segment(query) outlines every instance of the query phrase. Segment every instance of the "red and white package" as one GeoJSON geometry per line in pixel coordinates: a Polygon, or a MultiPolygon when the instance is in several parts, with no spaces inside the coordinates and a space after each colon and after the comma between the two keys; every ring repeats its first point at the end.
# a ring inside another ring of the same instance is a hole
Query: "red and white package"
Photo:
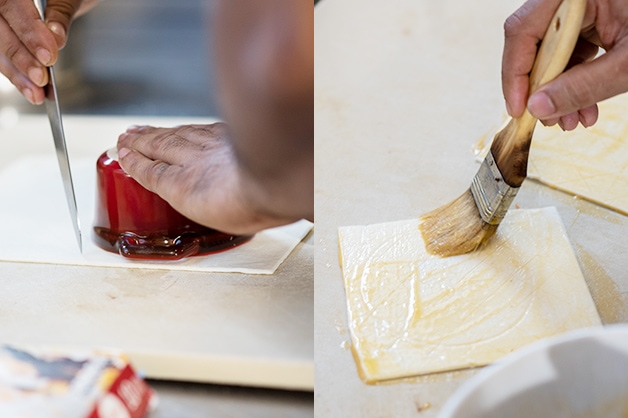
{"type": "Polygon", "coordinates": [[[58,418],[144,418],[156,401],[153,390],[138,376],[124,355],[109,351],[62,350],[37,347],[28,348],[5,345],[0,347],[0,417],[58,418]]]}

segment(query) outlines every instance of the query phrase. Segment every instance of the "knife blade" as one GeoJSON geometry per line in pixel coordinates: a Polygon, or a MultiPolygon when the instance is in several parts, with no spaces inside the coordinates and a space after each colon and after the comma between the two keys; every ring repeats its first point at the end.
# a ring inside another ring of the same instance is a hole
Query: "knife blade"
{"type": "MultiPolygon", "coordinates": [[[[49,83],[44,87],[45,95],[45,106],[50,124],[54,141],[55,149],[59,166],[66,198],[75,233],[79,248],[82,254],[82,239],[76,201],[76,197],[72,178],[64,132],[59,103],[56,86],[56,81],[53,66],[47,67],[49,78],[49,83]]],[[[46,4],[46,0],[35,0],[35,4],[40,14],[43,21],[46,4]]]]}

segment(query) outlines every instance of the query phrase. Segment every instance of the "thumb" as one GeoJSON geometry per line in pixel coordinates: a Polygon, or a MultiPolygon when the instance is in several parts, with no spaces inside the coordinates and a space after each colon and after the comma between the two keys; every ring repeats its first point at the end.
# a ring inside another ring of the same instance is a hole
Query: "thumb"
{"type": "Polygon", "coordinates": [[[527,105],[531,114],[537,118],[543,120],[554,119],[594,105],[603,100],[628,91],[628,48],[614,48],[592,61],[577,65],[564,72],[554,80],[542,86],[529,97],[527,105]]]}
{"type": "Polygon", "coordinates": [[[45,20],[48,27],[54,35],[59,48],[63,48],[66,43],[71,23],[75,15],[81,4],[82,0],[48,0],[45,12],[45,20]]]}

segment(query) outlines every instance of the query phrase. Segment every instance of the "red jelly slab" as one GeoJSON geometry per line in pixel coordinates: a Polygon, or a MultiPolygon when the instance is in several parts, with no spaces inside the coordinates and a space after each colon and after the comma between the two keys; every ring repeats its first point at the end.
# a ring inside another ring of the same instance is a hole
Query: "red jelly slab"
{"type": "Polygon", "coordinates": [[[177,260],[186,257],[213,253],[233,248],[251,239],[253,235],[231,235],[197,224],[179,213],[164,200],[156,194],[147,190],[125,172],[118,163],[116,149],[110,149],[102,154],[97,161],[96,214],[93,229],[93,239],[96,245],[108,251],[118,253],[125,257],[135,259],[148,259],[177,260]]]}

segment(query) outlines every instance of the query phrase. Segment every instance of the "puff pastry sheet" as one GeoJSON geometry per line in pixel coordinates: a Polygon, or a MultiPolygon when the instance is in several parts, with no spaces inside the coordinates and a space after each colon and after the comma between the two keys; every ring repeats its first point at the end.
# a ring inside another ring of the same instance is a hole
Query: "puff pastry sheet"
{"type": "Polygon", "coordinates": [[[426,254],[417,219],[364,226],[340,227],[339,232],[339,247],[346,294],[353,353],[361,376],[367,383],[485,365],[530,342],[580,327],[601,326],[600,319],[559,216],[555,208],[528,210],[511,210],[503,221],[497,234],[485,248],[470,254],[446,258],[426,254]]]}
{"type": "Polygon", "coordinates": [[[302,220],[292,224],[265,230],[258,233],[247,243],[228,251],[180,260],[142,260],[128,259],[114,253],[107,252],[96,246],[91,237],[93,221],[95,214],[95,189],[96,181],[95,158],[73,160],[72,166],[83,238],[83,251],[80,252],[75,239],[56,158],[48,155],[33,155],[18,160],[0,171],[0,223],[0,261],[140,269],[255,274],[271,275],[314,226],[310,221],[302,220]]]}

